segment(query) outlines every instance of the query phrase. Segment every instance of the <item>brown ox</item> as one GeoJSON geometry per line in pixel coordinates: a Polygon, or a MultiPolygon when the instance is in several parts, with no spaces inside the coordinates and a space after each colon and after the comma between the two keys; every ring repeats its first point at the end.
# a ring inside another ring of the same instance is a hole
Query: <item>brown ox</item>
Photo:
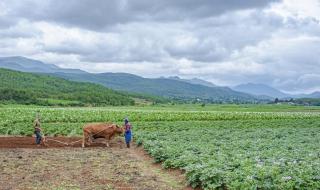
{"type": "Polygon", "coordinates": [[[109,142],[115,135],[119,135],[124,133],[124,129],[115,124],[107,123],[94,123],[90,124],[86,124],[83,128],[83,136],[82,147],[85,147],[85,145],[88,141],[89,146],[93,141],[93,139],[100,138],[105,138],[107,147],[109,147],[109,142]]]}

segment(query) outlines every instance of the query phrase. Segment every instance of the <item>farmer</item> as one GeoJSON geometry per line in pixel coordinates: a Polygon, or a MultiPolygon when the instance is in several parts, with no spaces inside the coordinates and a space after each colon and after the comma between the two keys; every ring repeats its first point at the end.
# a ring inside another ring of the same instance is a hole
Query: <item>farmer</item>
{"type": "Polygon", "coordinates": [[[123,135],[125,135],[125,139],[127,147],[128,148],[130,148],[130,143],[132,135],[131,131],[132,127],[130,123],[129,122],[128,118],[125,118],[124,123],[125,121],[125,127],[124,125],[125,130],[125,134],[123,135]]]}
{"type": "Polygon", "coordinates": [[[41,131],[42,129],[41,128],[40,117],[39,119],[38,115],[34,121],[34,125],[33,123],[34,128],[34,132],[36,136],[36,142],[37,146],[40,146],[42,138],[41,131]]]}

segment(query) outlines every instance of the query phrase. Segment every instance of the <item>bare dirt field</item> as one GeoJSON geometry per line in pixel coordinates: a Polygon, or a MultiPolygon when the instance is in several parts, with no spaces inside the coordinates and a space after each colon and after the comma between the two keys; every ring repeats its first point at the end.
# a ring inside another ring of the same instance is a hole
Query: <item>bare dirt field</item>
{"type": "Polygon", "coordinates": [[[111,147],[106,147],[100,140],[87,148],[81,148],[81,138],[73,137],[49,137],[48,143],[49,147],[37,147],[34,142],[34,138],[30,137],[0,137],[0,189],[8,190],[15,189],[35,189],[40,190],[55,189],[59,190],[66,189],[114,189],[125,190],[138,189],[144,190],[161,189],[165,190],[176,189],[192,189],[187,187],[182,173],[178,171],[162,170],[159,164],[154,164],[152,160],[141,148],[134,146],[129,149],[125,148],[122,138],[116,138],[111,143],[111,147]]]}

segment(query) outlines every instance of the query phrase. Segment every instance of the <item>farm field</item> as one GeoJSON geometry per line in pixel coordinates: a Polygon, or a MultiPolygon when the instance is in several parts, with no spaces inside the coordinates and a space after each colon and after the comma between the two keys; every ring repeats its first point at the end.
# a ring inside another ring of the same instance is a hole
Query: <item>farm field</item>
{"type": "Polygon", "coordinates": [[[78,108],[57,108],[18,106],[4,106],[0,108],[0,134],[6,136],[32,136],[32,122],[37,112],[41,114],[42,127],[46,136],[55,136],[60,135],[75,137],[82,135],[82,127],[84,123],[109,121],[121,124],[124,117],[128,116],[134,127],[134,139],[136,144],[140,146],[153,157],[155,162],[161,163],[164,168],[171,168],[180,169],[185,172],[185,178],[192,187],[199,187],[203,189],[320,189],[320,109],[316,107],[308,107],[268,105],[264,106],[247,105],[241,106],[232,105],[220,106],[178,105],[179,106],[137,107],[78,108]]]}
{"type": "MultiPolygon", "coordinates": [[[[186,189],[182,177],[172,178],[171,175],[153,163],[151,159],[138,149],[125,149],[122,140],[118,138],[113,141],[111,148],[105,148],[102,143],[97,143],[85,149],[80,148],[81,144],[77,143],[71,147],[64,146],[55,142],[50,142],[50,148],[36,148],[32,137],[0,137],[0,190],[29,190],[33,189],[40,190],[112,190],[116,189],[121,190],[133,190],[140,189],[144,190],[153,189],[173,189],[186,189]],[[12,148],[15,145],[24,148],[12,148]]],[[[79,139],[79,137],[59,137],[54,139],[66,142],[70,142],[79,139]]]]}

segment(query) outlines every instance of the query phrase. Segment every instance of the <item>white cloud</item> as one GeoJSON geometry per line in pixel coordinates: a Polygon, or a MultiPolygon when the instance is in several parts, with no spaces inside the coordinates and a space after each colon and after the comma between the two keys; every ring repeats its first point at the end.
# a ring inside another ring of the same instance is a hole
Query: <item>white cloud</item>
{"type": "Polygon", "coordinates": [[[280,4],[275,4],[270,11],[274,12],[286,18],[294,17],[299,18],[304,18],[309,17],[314,18],[319,20],[320,18],[320,1],[318,0],[302,0],[304,1],[298,0],[282,0],[284,1],[280,4]]]}

